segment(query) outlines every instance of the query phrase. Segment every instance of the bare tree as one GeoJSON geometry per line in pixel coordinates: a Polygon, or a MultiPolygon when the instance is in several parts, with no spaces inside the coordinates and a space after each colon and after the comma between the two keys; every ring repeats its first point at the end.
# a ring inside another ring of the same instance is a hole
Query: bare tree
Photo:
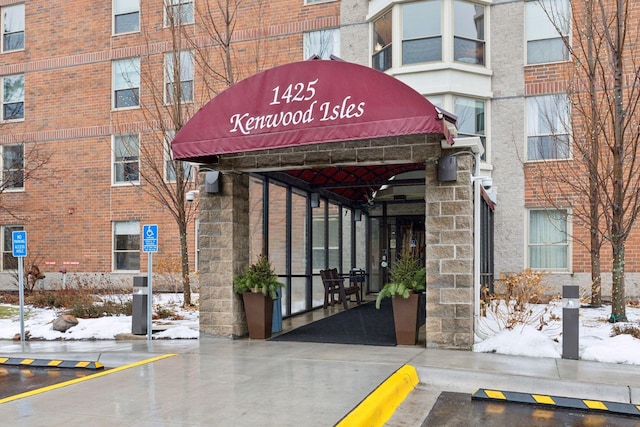
{"type": "MultiPolygon", "coordinates": [[[[191,301],[187,228],[193,221],[197,212],[198,202],[186,202],[186,193],[197,187],[198,170],[196,165],[172,159],[170,145],[174,136],[199,109],[214,96],[257,69],[261,63],[260,58],[250,61],[251,68],[242,69],[239,64],[246,64],[246,58],[240,58],[235,47],[234,30],[242,5],[245,14],[249,10],[253,11],[254,20],[259,23],[263,0],[246,1],[238,0],[204,0],[198,3],[198,10],[187,8],[182,4],[166,6],[164,27],[160,33],[148,25],[142,25],[146,43],[144,56],[141,62],[140,84],[143,90],[138,102],[148,132],[143,142],[133,148],[139,149],[140,168],[138,172],[145,182],[141,189],[170,212],[176,223],[180,237],[181,271],[185,305],[190,305],[191,301]],[[197,12],[198,25],[185,25],[192,23],[197,12]],[[195,82],[199,78],[197,88],[195,82]],[[161,34],[158,40],[156,34],[161,34]]],[[[262,41],[261,36],[250,40],[255,56],[260,54],[262,41]]]]}
{"type": "Polygon", "coordinates": [[[571,205],[578,224],[588,228],[592,276],[592,305],[601,304],[600,249],[604,240],[610,243],[612,250],[612,310],[610,322],[626,321],[625,280],[625,245],[640,210],[640,166],[637,160],[640,138],[638,115],[640,69],[636,61],[638,32],[634,24],[630,0],[586,0],[572,3],[573,38],[566,37],[562,30],[565,24],[558,19],[562,14],[552,8],[552,2],[539,2],[562,36],[572,60],[568,92],[571,105],[573,162],[546,162],[539,176],[543,178],[547,200],[571,205]]]}

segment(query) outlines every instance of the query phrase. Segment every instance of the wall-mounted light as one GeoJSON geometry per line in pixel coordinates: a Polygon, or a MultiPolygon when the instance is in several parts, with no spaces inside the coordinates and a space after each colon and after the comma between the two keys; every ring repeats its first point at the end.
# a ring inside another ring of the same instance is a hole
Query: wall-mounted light
{"type": "Polygon", "coordinates": [[[318,193],[311,193],[310,196],[310,202],[311,208],[318,208],[320,205],[320,194],[318,193]]]}
{"type": "Polygon", "coordinates": [[[360,209],[355,209],[354,214],[354,221],[357,222],[361,221],[362,215],[362,210],[360,209]]]}

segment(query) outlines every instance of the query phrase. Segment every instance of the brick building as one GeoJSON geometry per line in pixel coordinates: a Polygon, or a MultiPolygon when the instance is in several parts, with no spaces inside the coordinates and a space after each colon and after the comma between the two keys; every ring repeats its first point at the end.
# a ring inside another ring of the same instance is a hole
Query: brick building
{"type": "MultiPolygon", "coordinates": [[[[3,101],[0,135],[3,177],[1,224],[3,286],[10,286],[14,265],[9,238],[12,230],[25,229],[29,235],[29,263],[40,263],[50,285],[61,281],[59,270],[103,275],[123,281],[146,270],[146,255],[139,250],[141,224],[159,224],[161,248],[153,261],[164,264],[180,255],[179,232],[166,203],[154,197],[151,182],[171,182],[174,175],[165,139],[171,139],[176,127],[163,123],[156,111],[168,118],[177,93],[186,120],[232,83],[280,65],[333,54],[346,61],[380,70],[402,81],[438,107],[457,116],[457,137],[479,137],[485,151],[476,169],[470,156],[458,156],[458,172],[455,184],[440,182],[433,159],[452,153],[441,147],[423,159],[427,166],[421,171],[406,171],[405,179],[423,179],[425,183],[398,193],[380,191],[363,213],[366,221],[354,223],[358,207],[322,196],[310,218],[284,229],[274,212],[287,209],[283,201],[292,196],[292,208],[306,213],[314,191],[308,188],[297,193],[269,174],[276,166],[245,168],[247,182],[222,175],[222,194],[217,202],[194,177],[184,189],[199,189],[200,211],[187,203],[189,218],[187,233],[192,270],[201,270],[201,316],[204,331],[226,336],[242,335],[238,306],[227,285],[207,287],[222,268],[226,280],[257,252],[268,248],[278,272],[290,281],[285,316],[317,307],[318,268],[329,265],[342,269],[363,268],[368,272],[367,290],[375,292],[386,279],[382,261],[391,261],[403,241],[423,250],[432,285],[428,295],[428,343],[466,348],[472,341],[480,275],[486,284],[501,273],[518,272],[528,267],[552,271],[549,280],[557,284],[574,283],[589,287],[588,249],[571,240],[568,233],[553,234],[548,225],[563,229],[571,225],[563,219],[559,225],[548,214],[549,206],[535,184],[534,173],[548,154],[536,154],[527,141],[545,141],[540,104],[560,117],[562,113],[548,101],[566,92],[567,56],[560,37],[535,1],[434,0],[407,2],[376,0],[242,2],[233,21],[233,37],[220,37],[226,27],[214,0],[73,2],[0,0],[2,49],[0,53],[0,97],[3,101]],[[271,215],[242,217],[252,237],[240,251],[248,255],[213,266],[210,261],[225,248],[211,246],[219,229],[212,217],[229,188],[247,191],[247,210],[259,209],[268,194],[271,215]],[[479,237],[475,222],[480,206],[470,175],[487,176],[485,198],[496,207],[491,261],[479,266],[479,237]],[[276,243],[289,229],[298,233],[310,226],[316,240],[305,243],[312,260],[299,271],[287,271],[286,255],[278,256],[276,243]],[[150,179],[151,159],[162,178],[150,179]],[[176,56],[184,66],[175,74],[176,56]],[[435,240],[440,238],[455,235],[454,241],[435,240]],[[207,266],[204,274],[201,262],[205,253],[207,266]]],[[[628,295],[636,295],[637,260],[632,254],[638,240],[635,235],[628,246],[627,277],[628,295]]],[[[570,17],[566,0],[547,1],[563,16],[570,17]]],[[[202,160],[204,171],[226,166],[202,160]]],[[[574,223],[573,236],[583,235],[574,223]]],[[[562,28],[569,37],[575,27],[562,28]]]]}

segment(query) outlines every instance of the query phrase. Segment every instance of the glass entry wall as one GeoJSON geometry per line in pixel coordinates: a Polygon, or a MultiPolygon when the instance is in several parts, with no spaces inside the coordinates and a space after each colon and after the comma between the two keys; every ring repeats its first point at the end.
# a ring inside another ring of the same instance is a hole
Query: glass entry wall
{"type": "Polygon", "coordinates": [[[280,281],[286,285],[282,293],[282,315],[286,317],[324,306],[324,288],[319,273],[320,269],[337,268],[340,274],[348,274],[352,268],[366,268],[367,253],[368,247],[366,243],[366,217],[359,212],[356,219],[355,210],[333,202],[298,188],[256,175],[251,177],[249,190],[250,230],[250,262],[255,262],[259,254],[263,253],[269,258],[280,281]]]}

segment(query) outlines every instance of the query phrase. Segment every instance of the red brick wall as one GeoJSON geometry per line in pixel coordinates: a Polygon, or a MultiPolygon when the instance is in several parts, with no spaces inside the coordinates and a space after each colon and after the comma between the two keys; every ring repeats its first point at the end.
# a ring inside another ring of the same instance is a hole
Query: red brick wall
{"type": "MultiPolygon", "coordinates": [[[[141,110],[112,111],[112,59],[140,55],[143,75],[153,69],[153,79],[161,85],[163,56],[171,31],[163,27],[162,2],[142,2],[141,33],[113,36],[111,3],[85,0],[37,0],[25,2],[25,51],[0,54],[0,76],[17,73],[25,73],[25,121],[0,124],[0,144],[25,141],[28,151],[34,147],[52,157],[27,184],[25,191],[0,194],[0,204],[12,213],[0,212],[0,225],[22,224],[28,232],[30,258],[57,263],[49,267],[42,265],[43,272],[59,270],[66,261],[79,262],[69,270],[88,272],[112,272],[112,221],[138,220],[141,225],[150,223],[159,224],[159,252],[153,259],[157,262],[164,257],[180,255],[177,228],[168,210],[144,192],[150,186],[143,181],[139,187],[111,186],[111,135],[120,132],[131,124],[140,131],[143,145],[153,139],[141,110]]],[[[237,80],[273,66],[303,59],[303,31],[337,26],[339,21],[339,1],[305,6],[301,0],[282,0],[275,2],[265,2],[263,11],[257,14],[254,1],[243,2],[239,12],[234,41],[234,50],[237,80]]],[[[196,75],[196,110],[213,95],[204,94],[203,79],[196,75]]],[[[200,9],[196,14],[196,24],[188,27],[192,34],[206,35],[200,9]]],[[[189,226],[190,262],[194,261],[194,224],[189,226]]],[[[142,102],[151,103],[151,93],[143,87],[141,91],[142,102]]],[[[146,271],[146,256],[141,256],[141,270],[146,271]]],[[[197,7],[202,8],[206,2],[196,0],[197,7]]],[[[0,1],[0,6],[14,2],[0,1]]]]}

